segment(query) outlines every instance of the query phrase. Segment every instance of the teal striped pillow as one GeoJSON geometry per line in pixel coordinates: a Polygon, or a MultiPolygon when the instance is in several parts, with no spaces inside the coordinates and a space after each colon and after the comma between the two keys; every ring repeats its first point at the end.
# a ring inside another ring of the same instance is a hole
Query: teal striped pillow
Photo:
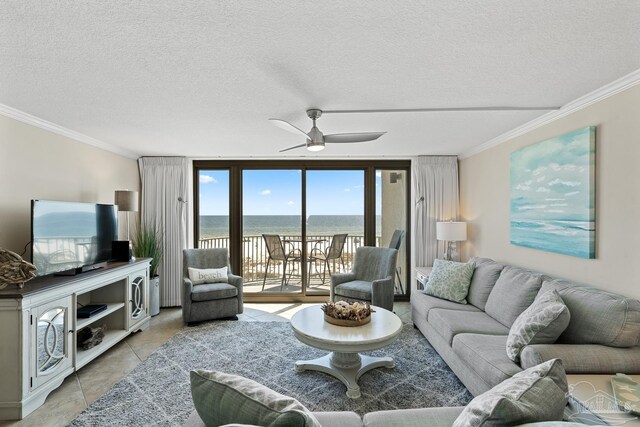
{"type": "Polygon", "coordinates": [[[197,370],[190,372],[191,388],[194,405],[200,417],[207,426],[218,426],[228,424],[251,424],[276,427],[292,426],[309,427],[321,427],[321,425],[308,409],[295,399],[278,393],[252,380],[239,376],[213,371],[197,370]]]}

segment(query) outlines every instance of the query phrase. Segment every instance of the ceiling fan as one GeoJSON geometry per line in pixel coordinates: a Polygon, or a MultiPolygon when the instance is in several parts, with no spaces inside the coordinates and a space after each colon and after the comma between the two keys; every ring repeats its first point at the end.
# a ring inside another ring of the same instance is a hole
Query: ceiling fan
{"type": "Polygon", "coordinates": [[[305,143],[283,149],[279,152],[283,152],[298,148],[305,147],[310,151],[320,151],[324,149],[326,143],[355,143],[376,140],[387,132],[340,133],[325,135],[316,127],[316,120],[321,117],[323,111],[318,109],[310,109],[306,111],[308,117],[314,122],[311,130],[307,133],[286,121],[279,119],[269,119],[272,123],[281,128],[290,132],[302,135],[307,139],[305,143]]]}

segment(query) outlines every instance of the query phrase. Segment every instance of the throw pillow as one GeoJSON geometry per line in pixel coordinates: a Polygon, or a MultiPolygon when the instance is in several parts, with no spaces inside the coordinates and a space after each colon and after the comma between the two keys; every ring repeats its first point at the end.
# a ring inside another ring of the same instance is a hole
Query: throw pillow
{"type": "Polygon", "coordinates": [[[526,346],[532,344],[553,344],[567,327],[570,320],[570,313],[557,291],[553,290],[537,296],[533,303],[523,312],[519,315],[511,327],[509,333],[506,345],[507,356],[513,361],[518,362],[521,351],[526,346]]]}
{"type": "Polygon", "coordinates": [[[281,426],[321,427],[321,425],[308,409],[295,399],[280,394],[252,380],[240,376],[212,371],[197,370],[190,372],[191,388],[194,405],[202,421],[208,426],[218,426],[228,424],[242,424],[268,426],[274,425],[281,426]]]}
{"type": "Polygon", "coordinates": [[[518,373],[475,398],[465,408],[454,422],[453,427],[472,426],[493,426],[516,425],[527,423],[546,421],[558,421],[562,420],[564,409],[568,400],[568,386],[564,368],[560,359],[553,359],[518,373]]]}
{"type": "Polygon", "coordinates": [[[188,269],[189,277],[194,285],[209,283],[228,282],[228,267],[205,269],[198,269],[189,267],[188,269]]]}
{"type": "Polygon", "coordinates": [[[435,259],[428,281],[423,292],[429,295],[459,303],[463,304],[467,304],[466,298],[474,271],[474,263],[464,263],[435,259]]]}

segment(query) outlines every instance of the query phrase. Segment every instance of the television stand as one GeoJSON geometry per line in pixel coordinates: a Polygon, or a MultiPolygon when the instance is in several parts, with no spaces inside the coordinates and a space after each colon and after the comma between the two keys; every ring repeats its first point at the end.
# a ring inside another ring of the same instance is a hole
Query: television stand
{"type": "Polygon", "coordinates": [[[0,386],[0,420],[23,418],[43,404],[49,393],[59,387],[67,376],[80,369],[130,334],[147,328],[149,323],[149,267],[151,259],[146,258],[128,262],[107,263],[100,268],[71,276],[42,276],[29,281],[22,289],[13,286],[0,290],[0,354],[0,364],[2,371],[0,386]],[[102,325],[107,326],[101,343],[85,350],[78,346],[77,332],[87,326],[94,328],[102,325]],[[78,317],[78,307],[104,304],[104,309],[86,318],[78,317]]]}

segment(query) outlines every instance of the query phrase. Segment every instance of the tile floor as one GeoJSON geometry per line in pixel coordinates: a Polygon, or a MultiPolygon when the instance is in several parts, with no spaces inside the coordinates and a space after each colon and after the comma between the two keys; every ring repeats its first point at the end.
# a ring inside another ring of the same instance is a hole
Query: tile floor
{"type": "MultiPolygon", "coordinates": [[[[148,329],[130,336],[77,372],[66,378],[63,384],[49,395],[45,404],[21,421],[0,421],[0,427],[17,426],[24,427],[28,426],[49,427],[65,426],[90,404],[102,395],[155,350],[184,327],[180,308],[161,309],[161,314],[152,318],[148,329]]],[[[246,303],[243,314],[238,316],[240,321],[288,321],[293,314],[309,304],[293,303],[246,303]]],[[[404,323],[410,323],[410,304],[406,302],[395,302],[394,310],[404,323]]]]}

